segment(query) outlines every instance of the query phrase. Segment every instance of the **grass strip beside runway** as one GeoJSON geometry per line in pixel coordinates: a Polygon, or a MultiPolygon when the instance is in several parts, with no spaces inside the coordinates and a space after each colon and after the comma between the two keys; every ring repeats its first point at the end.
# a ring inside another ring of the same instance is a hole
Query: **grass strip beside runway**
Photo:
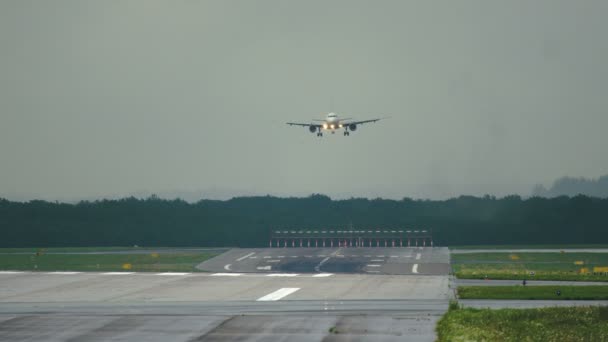
{"type": "Polygon", "coordinates": [[[504,309],[494,310],[490,309],[456,308],[450,310],[441,318],[436,328],[439,341],[563,341],[608,341],[608,307],[554,307],[552,308],[518,309],[504,309]]]}
{"type": "Polygon", "coordinates": [[[130,254],[33,254],[8,254],[0,255],[0,270],[54,271],[122,271],[151,272],[197,272],[195,266],[202,262],[215,256],[215,253],[170,253],[130,254]]]}
{"type": "Polygon", "coordinates": [[[608,281],[608,253],[548,253],[489,253],[451,254],[451,261],[454,274],[461,279],[487,279],[548,280],[591,281],[608,281]]]}
{"type": "Polygon", "coordinates": [[[511,299],[516,300],[520,299],[527,300],[608,300],[608,286],[524,286],[519,285],[515,286],[458,286],[458,296],[462,299],[511,299]]]}

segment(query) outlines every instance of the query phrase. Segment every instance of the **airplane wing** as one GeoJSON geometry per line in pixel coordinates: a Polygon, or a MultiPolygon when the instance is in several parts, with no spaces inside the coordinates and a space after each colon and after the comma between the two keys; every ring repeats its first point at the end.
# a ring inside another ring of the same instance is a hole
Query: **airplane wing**
{"type": "Polygon", "coordinates": [[[375,118],[377,119],[372,119],[357,121],[347,121],[343,123],[346,125],[354,124],[357,125],[368,123],[376,122],[381,120],[383,118],[375,118]]]}
{"type": "Polygon", "coordinates": [[[307,123],[299,123],[287,122],[286,124],[290,125],[291,126],[299,126],[310,127],[314,127],[319,128],[323,126],[321,124],[307,123]]]}

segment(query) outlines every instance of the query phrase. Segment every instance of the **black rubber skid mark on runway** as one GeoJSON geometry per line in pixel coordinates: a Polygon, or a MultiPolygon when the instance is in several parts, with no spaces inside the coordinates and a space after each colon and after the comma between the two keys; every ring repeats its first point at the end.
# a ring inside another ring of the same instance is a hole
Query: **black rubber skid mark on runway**
{"type": "Polygon", "coordinates": [[[227,336],[222,336],[222,331],[226,330],[226,325],[236,317],[234,316],[229,317],[221,322],[215,327],[202,335],[189,340],[188,342],[216,341],[228,340],[232,341],[234,337],[229,335],[227,336]],[[219,333],[219,336],[215,336],[219,333]]]}
{"type": "Polygon", "coordinates": [[[66,340],[66,342],[95,341],[103,341],[112,340],[124,334],[137,330],[137,328],[145,324],[147,317],[143,316],[121,316],[106,324],[85,334],[66,340]]]}
{"type": "Polygon", "coordinates": [[[322,265],[320,271],[330,273],[362,273],[365,262],[363,261],[352,261],[341,259],[331,259],[322,265]]]}
{"type": "Polygon", "coordinates": [[[319,261],[304,260],[300,261],[289,261],[278,265],[278,269],[282,272],[295,273],[316,273],[315,268],[319,263],[319,261]]]}

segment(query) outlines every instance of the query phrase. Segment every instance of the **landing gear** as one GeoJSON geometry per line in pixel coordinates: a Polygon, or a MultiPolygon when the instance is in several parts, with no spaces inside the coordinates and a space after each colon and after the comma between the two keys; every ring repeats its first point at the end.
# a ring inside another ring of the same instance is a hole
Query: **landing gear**
{"type": "Polygon", "coordinates": [[[317,135],[317,137],[322,137],[323,135],[323,133],[322,132],[318,132],[317,135]]]}
{"type": "Polygon", "coordinates": [[[350,134],[350,132],[346,131],[345,130],[343,134],[345,135],[343,136],[349,136],[350,134]]]}

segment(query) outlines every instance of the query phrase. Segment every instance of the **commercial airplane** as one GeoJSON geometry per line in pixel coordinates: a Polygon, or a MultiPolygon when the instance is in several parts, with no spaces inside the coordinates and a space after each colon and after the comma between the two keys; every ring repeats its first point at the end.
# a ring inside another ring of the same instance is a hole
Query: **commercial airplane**
{"type": "Polygon", "coordinates": [[[331,131],[332,135],[337,130],[344,128],[343,136],[349,136],[351,131],[356,131],[358,125],[374,122],[381,120],[380,118],[358,121],[352,121],[352,118],[346,118],[342,119],[338,118],[337,113],[329,112],[324,120],[311,120],[314,121],[318,121],[321,123],[297,123],[289,122],[286,124],[291,125],[308,127],[311,134],[316,132],[318,137],[321,137],[323,135],[323,131],[331,131]]]}

